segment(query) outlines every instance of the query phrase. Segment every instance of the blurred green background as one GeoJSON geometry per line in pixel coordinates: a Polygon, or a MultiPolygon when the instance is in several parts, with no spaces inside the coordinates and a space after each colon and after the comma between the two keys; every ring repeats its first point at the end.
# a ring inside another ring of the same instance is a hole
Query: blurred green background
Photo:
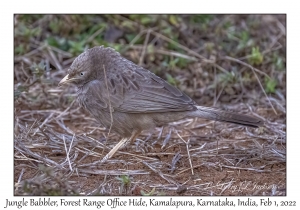
{"type": "Polygon", "coordinates": [[[64,73],[51,75],[53,72],[66,70],[76,56],[91,47],[101,45],[113,47],[128,59],[150,70],[175,85],[195,99],[199,104],[214,105],[218,103],[233,103],[240,102],[247,98],[257,99],[265,95],[262,89],[268,94],[277,98],[285,98],[286,56],[285,15],[171,15],[151,15],[141,14],[111,15],[107,14],[99,15],[15,15],[14,27],[15,81],[15,98],[28,90],[28,86],[37,79],[54,87],[64,73]],[[250,68],[256,68],[257,77],[250,68]],[[23,75],[24,71],[29,78],[23,75]]]}

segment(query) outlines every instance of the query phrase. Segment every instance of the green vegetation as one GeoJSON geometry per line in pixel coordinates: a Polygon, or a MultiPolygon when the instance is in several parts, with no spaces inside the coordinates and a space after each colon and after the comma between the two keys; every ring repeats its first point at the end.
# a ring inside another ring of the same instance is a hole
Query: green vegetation
{"type": "MultiPolygon", "coordinates": [[[[131,46],[143,46],[146,38],[146,31],[140,32],[148,28],[174,41],[159,38],[156,34],[150,34],[147,43],[147,52],[144,58],[144,66],[154,71],[160,76],[164,77],[167,81],[174,85],[180,86],[184,85],[180,79],[180,71],[186,71],[188,68],[194,71],[191,60],[181,57],[166,55],[171,52],[175,52],[194,57],[178,44],[181,44],[207,58],[217,55],[226,55],[235,58],[247,58],[248,63],[268,74],[273,69],[266,69],[264,64],[271,60],[276,70],[285,71],[285,58],[283,52],[280,50],[263,54],[262,51],[267,49],[267,43],[271,41],[271,37],[276,35],[261,32],[259,26],[264,24],[259,20],[260,16],[245,16],[199,15],[154,15],[136,14],[132,15],[16,15],[17,24],[15,24],[15,56],[21,56],[33,50],[32,44],[45,44],[56,48],[75,56],[87,49],[93,46],[102,45],[112,47],[126,55],[131,46]],[[164,49],[166,54],[162,55],[156,52],[157,48],[164,49]],[[238,24],[238,18],[243,19],[243,24],[238,24]],[[217,20],[222,20],[221,24],[216,24],[217,20]],[[262,36],[255,36],[259,32],[262,36]]],[[[278,83],[275,87],[272,81],[273,87],[278,88],[286,85],[278,83]]],[[[138,63],[138,58],[133,56],[132,60],[138,63]]],[[[272,80],[276,80],[276,73],[272,74],[272,80]]],[[[207,68],[204,70],[211,73],[211,69],[207,68]]],[[[220,60],[217,65],[224,66],[220,60]]],[[[230,75],[230,68],[225,68],[230,75]]],[[[267,81],[263,76],[260,81],[267,81]]],[[[247,76],[244,72],[240,78],[247,76]]],[[[237,64],[231,63],[228,65],[235,65],[237,64]]],[[[191,82],[190,78],[186,78],[191,82]]]]}
{"type": "Polygon", "coordinates": [[[130,188],[131,182],[130,177],[126,175],[122,175],[119,177],[117,177],[115,178],[121,182],[120,192],[123,193],[124,190],[124,194],[127,195],[130,188]]]}
{"type": "Polygon", "coordinates": [[[252,52],[249,58],[249,63],[252,65],[258,65],[262,64],[263,60],[263,56],[258,47],[253,47],[252,50],[252,52]]]}

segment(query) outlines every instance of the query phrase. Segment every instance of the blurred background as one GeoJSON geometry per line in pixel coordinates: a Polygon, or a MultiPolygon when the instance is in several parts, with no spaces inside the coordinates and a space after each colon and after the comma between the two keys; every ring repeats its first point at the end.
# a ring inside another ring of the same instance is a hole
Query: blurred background
{"type": "MultiPolygon", "coordinates": [[[[72,87],[57,88],[57,84],[66,74],[67,69],[79,54],[92,47],[102,45],[111,47],[133,62],[148,69],[189,95],[200,105],[220,107],[224,109],[234,109],[244,113],[251,113],[260,117],[269,123],[268,130],[260,130],[257,134],[266,134],[269,139],[281,138],[285,145],[286,101],[286,15],[189,15],[150,15],[142,14],[108,15],[65,15],[61,14],[29,15],[15,14],[14,19],[14,68],[15,168],[15,186],[16,194],[46,194],[43,183],[51,182],[50,186],[59,186],[67,191],[54,192],[58,194],[72,194],[69,185],[52,177],[72,177],[71,163],[65,162],[65,145],[80,148],[80,142],[86,141],[81,152],[91,144],[90,149],[95,147],[96,142],[105,142],[105,131],[97,128],[99,124],[76,104],[76,88],[72,87]],[[64,175],[57,176],[59,165],[65,167],[64,175]],[[31,184],[31,189],[27,193],[24,180],[31,184]],[[93,135],[94,143],[82,136],[93,135]],[[79,143],[73,143],[75,135],[79,143]],[[45,176],[51,172],[53,176],[45,176]]],[[[78,193],[87,194],[93,192],[96,186],[83,188],[78,193]]],[[[285,168],[285,154],[278,160],[281,167],[285,168]]],[[[126,176],[117,180],[125,186],[126,176]]],[[[116,191],[106,192],[110,195],[124,194],[116,191]]],[[[146,184],[143,190],[154,189],[146,184]]],[[[132,187],[127,192],[135,192],[132,187]]],[[[75,151],[73,158],[78,158],[75,151]]],[[[282,147],[280,154],[286,150],[282,147]]],[[[267,180],[274,180],[269,176],[267,180]]],[[[285,174],[281,175],[285,180],[285,174]]]]}
{"type": "Polygon", "coordinates": [[[285,26],[285,15],[139,15],[15,15],[15,81],[18,85],[15,90],[15,99],[27,89],[29,84],[35,79],[41,79],[45,85],[56,85],[58,81],[72,62],[74,58],[88,48],[101,45],[113,47],[128,59],[148,69],[167,80],[170,84],[178,86],[200,104],[214,105],[220,102],[227,103],[231,101],[241,102],[244,95],[250,95],[257,100],[264,95],[255,75],[247,66],[240,63],[240,61],[259,69],[257,75],[266,93],[279,98],[285,97],[285,75],[286,71],[285,64],[286,45],[285,26]],[[226,57],[237,59],[232,60],[226,57]]]}

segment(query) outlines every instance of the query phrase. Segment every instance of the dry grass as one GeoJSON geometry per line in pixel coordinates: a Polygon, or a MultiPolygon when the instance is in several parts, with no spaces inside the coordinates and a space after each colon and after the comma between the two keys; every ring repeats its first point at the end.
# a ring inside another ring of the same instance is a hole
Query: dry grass
{"type": "MultiPolygon", "coordinates": [[[[200,46],[190,47],[191,42],[195,41],[197,36],[175,42],[164,35],[155,27],[149,28],[123,16],[117,16],[113,18],[124,21],[128,20],[140,27],[132,41],[123,45],[121,54],[151,69],[156,69],[155,65],[163,66],[160,57],[164,55],[173,59],[180,58],[191,61],[184,67],[186,71],[179,72],[180,67],[171,65],[172,75],[167,77],[169,82],[174,81],[173,75],[180,75],[174,79],[175,83],[202,105],[222,105],[226,104],[226,108],[257,116],[265,121],[265,126],[257,129],[217,122],[212,122],[201,119],[186,119],[152,131],[143,132],[134,144],[116,153],[114,157],[103,164],[99,162],[121,138],[113,133],[108,136],[108,130],[102,128],[89,114],[79,107],[75,99],[77,90],[73,87],[61,89],[56,86],[62,78],[76,55],[45,43],[42,39],[43,35],[38,38],[31,38],[24,40],[16,36],[15,43],[25,43],[29,46],[27,52],[15,55],[14,79],[15,83],[15,120],[14,135],[15,149],[14,153],[15,161],[15,195],[286,195],[286,148],[285,73],[279,73],[272,69],[268,53],[276,51],[285,56],[279,47],[285,38],[282,22],[275,15],[270,29],[275,35],[270,43],[261,43],[270,47],[263,51],[265,62],[259,65],[250,63],[246,54],[244,57],[218,56],[205,50],[201,51],[200,46]],[[273,93],[266,93],[265,79],[274,78],[274,74],[277,79],[277,90],[273,93]],[[232,83],[229,81],[232,68],[239,68],[234,77],[238,80],[232,83]],[[163,42],[160,47],[153,46],[154,39],[163,42]],[[224,85],[220,85],[224,74],[228,82],[224,85]],[[175,45],[177,50],[166,48],[169,44],[175,45]],[[135,43],[140,37],[144,37],[142,44],[135,43]],[[153,54],[158,59],[153,61],[153,54]]],[[[45,23],[56,16],[46,16],[32,24],[33,28],[44,27],[45,23]]],[[[88,43],[93,42],[105,29],[99,28],[86,39],[88,43]]],[[[239,23],[233,16],[226,16],[226,18],[232,18],[239,23]]],[[[155,72],[162,76],[167,76],[160,72],[155,72]]],[[[214,24],[223,25],[222,21],[214,24]]],[[[43,28],[42,34],[48,32],[43,28]]],[[[260,16],[263,21],[267,17],[260,16]]],[[[216,18],[211,22],[220,20],[216,18]]],[[[20,24],[20,20],[15,25],[20,24]]]]}

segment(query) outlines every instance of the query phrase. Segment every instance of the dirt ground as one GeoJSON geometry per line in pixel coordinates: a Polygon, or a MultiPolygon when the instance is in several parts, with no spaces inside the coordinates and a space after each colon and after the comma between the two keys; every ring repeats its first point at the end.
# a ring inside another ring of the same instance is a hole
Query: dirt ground
{"type": "MultiPolygon", "coordinates": [[[[65,124],[66,134],[61,135],[53,130],[43,129],[42,136],[40,132],[32,136],[32,142],[24,141],[18,145],[15,163],[15,184],[18,180],[22,172],[22,180],[28,180],[34,194],[44,193],[56,186],[63,189],[73,190],[75,194],[92,195],[143,195],[147,194],[156,195],[240,195],[285,195],[286,191],[285,141],[282,139],[265,134],[264,128],[251,128],[223,123],[216,123],[199,119],[195,120],[189,119],[164,127],[152,132],[144,132],[135,143],[116,153],[114,157],[104,164],[98,163],[120,139],[117,135],[111,134],[105,146],[107,132],[97,127],[97,122],[91,125],[90,118],[82,120],[74,119],[67,114],[66,118],[70,118],[70,122],[65,124]],[[38,157],[32,154],[22,158],[19,151],[23,145],[33,153],[38,153],[38,157]],[[63,141],[65,137],[67,151],[70,150],[68,163],[63,141]],[[76,131],[74,139],[70,131],[76,131]],[[49,186],[42,185],[49,182],[49,186]],[[68,186],[63,183],[67,180],[68,186]],[[77,126],[73,126],[76,121],[77,126]]],[[[33,133],[35,128],[29,134],[33,133]]]]}
{"type": "Polygon", "coordinates": [[[68,49],[62,44],[51,45],[52,36],[73,38],[72,29],[58,32],[50,24],[56,24],[61,27],[68,25],[69,18],[81,25],[81,17],[62,16],[63,23],[57,22],[57,15],[48,15],[33,17],[18,15],[15,19],[15,54],[14,85],[15,89],[14,138],[14,183],[15,195],[126,195],[227,196],[251,196],[255,195],[278,196],[286,196],[286,117],[285,44],[285,16],[269,15],[231,15],[194,18],[187,16],[164,17],[169,25],[160,25],[155,22],[146,25],[134,16],[91,16],[95,22],[100,21],[100,28],[83,29],[91,33],[82,39],[87,40],[79,50],[74,43],[68,49]],[[62,88],[57,87],[58,82],[62,79],[74,58],[87,47],[103,44],[104,39],[108,43],[115,43],[114,47],[125,57],[147,68],[188,94],[200,105],[213,106],[259,117],[265,122],[261,128],[250,128],[233,124],[197,119],[186,119],[149,131],[144,131],[134,143],[119,151],[103,165],[99,162],[122,137],[108,131],[96,122],[91,115],[81,108],[76,101],[76,90],[73,86],[62,88]],[[140,28],[135,29],[133,38],[130,42],[122,38],[129,34],[128,29],[107,27],[102,30],[102,17],[109,26],[119,23],[138,24],[140,28]],[[175,30],[185,24],[187,33],[191,30],[192,35],[181,33],[176,39],[168,32],[164,32],[164,27],[175,30]],[[228,36],[227,20],[236,31],[249,30],[249,35],[242,33],[228,36]],[[199,35],[197,30],[206,30],[206,35],[199,35]],[[197,21],[202,27],[195,27],[191,21],[197,21]],[[143,53],[143,46],[151,47],[143,53]],[[136,42],[137,36],[141,37],[140,44],[136,42]],[[108,40],[107,35],[118,38],[108,40]],[[257,52],[256,44],[261,50],[257,52]],[[195,40],[201,40],[197,45],[195,40]],[[190,62],[180,60],[184,58],[190,62]]]}

